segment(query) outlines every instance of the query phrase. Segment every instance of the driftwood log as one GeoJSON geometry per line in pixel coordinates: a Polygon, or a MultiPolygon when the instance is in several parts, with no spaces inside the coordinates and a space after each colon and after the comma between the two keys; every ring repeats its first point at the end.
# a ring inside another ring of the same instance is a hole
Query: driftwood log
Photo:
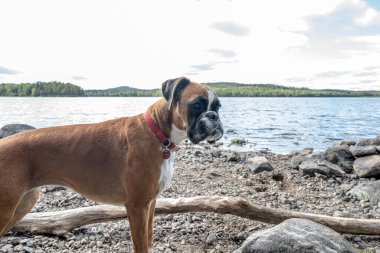
{"type": "MultiPolygon", "coordinates": [[[[250,203],[246,199],[238,197],[199,196],[199,197],[168,199],[158,199],[155,214],[164,214],[194,212],[212,212],[222,214],[229,214],[266,223],[277,224],[289,218],[301,218],[308,219],[327,226],[338,232],[342,233],[368,235],[380,235],[380,219],[360,219],[335,217],[270,208],[250,203]]],[[[96,206],[86,207],[62,211],[35,213],[29,213],[11,230],[15,232],[26,232],[48,234],[61,235],[74,229],[81,226],[96,223],[113,221],[127,218],[127,213],[124,207],[119,206],[100,205],[96,206]]]]}

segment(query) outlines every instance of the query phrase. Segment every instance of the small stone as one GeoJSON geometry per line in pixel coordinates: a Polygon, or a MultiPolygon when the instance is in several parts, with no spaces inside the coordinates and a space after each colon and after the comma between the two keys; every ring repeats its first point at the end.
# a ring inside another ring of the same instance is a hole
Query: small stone
{"type": "Polygon", "coordinates": [[[207,236],[206,241],[206,242],[208,245],[212,245],[213,243],[217,241],[217,234],[215,233],[211,233],[207,236]]]}
{"type": "Polygon", "coordinates": [[[237,162],[240,161],[241,157],[240,153],[236,152],[231,152],[227,153],[227,161],[237,162]]]}
{"type": "Polygon", "coordinates": [[[254,173],[260,173],[264,171],[272,171],[273,169],[272,165],[269,162],[264,156],[256,156],[248,159],[247,162],[249,169],[254,173]]]}
{"type": "Polygon", "coordinates": [[[13,247],[13,245],[11,244],[7,244],[2,247],[0,249],[1,252],[6,252],[10,251],[13,247]]]}
{"type": "Polygon", "coordinates": [[[25,247],[24,245],[23,250],[28,253],[31,253],[35,250],[33,248],[26,246],[25,247]]]}

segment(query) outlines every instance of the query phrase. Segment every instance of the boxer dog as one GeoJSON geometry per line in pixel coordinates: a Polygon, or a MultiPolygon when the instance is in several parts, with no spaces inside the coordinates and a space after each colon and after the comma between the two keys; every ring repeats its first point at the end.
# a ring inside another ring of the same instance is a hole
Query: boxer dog
{"type": "Polygon", "coordinates": [[[187,138],[194,144],[206,140],[212,143],[222,137],[223,129],[218,113],[220,103],[216,95],[207,86],[193,82],[183,77],[166,81],[162,85],[163,98],[148,108],[146,114],[106,121],[101,123],[64,126],[32,130],[4,138],[0,140],[0,238],[29,212],[39,197],[39,187],[45,185],[63,185],[95,201],[126,206],[135,252],[141,253],[152,252],[152,225],[156,198],[165,188],[173,175],[173,165],[177,144],[187,138]]]}

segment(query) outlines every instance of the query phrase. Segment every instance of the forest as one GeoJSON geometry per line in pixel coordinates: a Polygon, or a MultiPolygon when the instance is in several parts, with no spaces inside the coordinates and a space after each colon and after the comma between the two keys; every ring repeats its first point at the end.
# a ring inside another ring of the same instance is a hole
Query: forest
{"type": "MultiPolygon", "coordinates": [[[[66,83],[55,81],[50,82],[20,83],[22,84],[4,83],[0,84],[0,96],[31,96],[35,97],[44,96],[59,96],[76,97],[80,96],[97,97],[144,97],[161,96],[161,89],[142,89],[125,86],[107,89],[95,89],[85,90],[79,86],[70,83],[66,83]]],[[[221,97],[380,97],[380,91],[358,91],[348,90],[326,89],[319,90],[315,89],[290,87],[271,84],[247,84],[224,82],[218,82],[216,83],[205,83],[221,97]]]]}

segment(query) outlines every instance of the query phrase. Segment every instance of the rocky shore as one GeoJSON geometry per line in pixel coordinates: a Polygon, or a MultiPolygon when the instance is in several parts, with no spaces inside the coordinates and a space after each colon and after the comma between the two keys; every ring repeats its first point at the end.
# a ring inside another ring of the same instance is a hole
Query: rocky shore
{"type": "MultiPolygon", "coordinates": [[[[342,217],[380,219],[380,149],[380,137],[356,141],[341,141],[324,152],[318,153],[309,148],[284,154],[278,154],[265,151],[239,153],[223,149],[222,147],[206,145],[200,146],[184,145],[177,154],[174,176],[170,187],[161,196],[166,198],[187,197],[203,195],[214,195],[235,197],[240,196],[254,203],[269,207],[342,217]]],[[[250,235],[262,238],[263,234],[267,235],[272,231],[263,231],[270,228],[277,233],[281,229],[271,225],[228,215],[222,215],[210,213],[188,213],[156,216],[154,226],[154,252],[232,252],[239,249],[250,235]]],[[[10,232],[0,240],[0,252],[131,252],[132,246],[128,222],[125,220],[81,227],[61,237],[42,235],[23,234],[10,232]]],[[[98,204],[62,187],[48,186],[43,187],[40,198],[32,212],[45,212],[94,205],[98,204]]],[[[336,235],[342,238],[341,246],[347,242],[347,247],[353,247],[363,252],[380,252],[380,236],[336,235]]],[[[300,235],[298,241],[305,239],[300,235]]],[[[307,224],[312,229],[314,225],[307,224]]],[[[339,252],[353,252],[351,251],[335,251],[339,252]]]]}

